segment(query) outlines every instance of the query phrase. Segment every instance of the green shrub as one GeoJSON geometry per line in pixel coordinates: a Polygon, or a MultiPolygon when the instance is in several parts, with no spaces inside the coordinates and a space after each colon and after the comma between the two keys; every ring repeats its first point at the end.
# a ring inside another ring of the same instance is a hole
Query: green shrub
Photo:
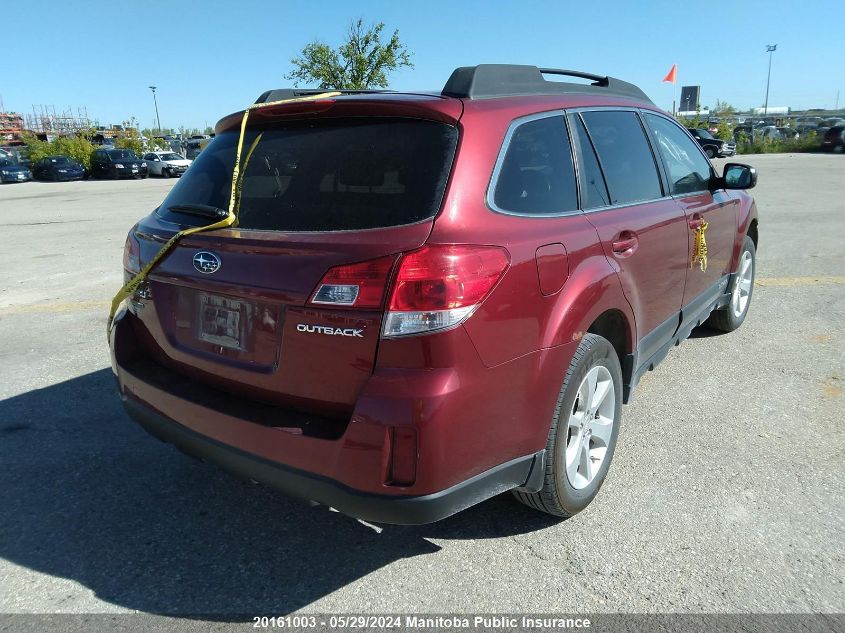
{"type": "Polygon", "coordinates": [[[723,121],[718,124],[717,129],[715,136],[716,138],[728,141],[729,140],[733,140],[733,132],[731,126],[727,122],[723,121]]]}
{"type": "Polygon", "coordinates": [[[34,163],[53,153],[51,143],[39,139],[33,134],[24,131],[22,138],[28,149],[30,160],[34,163]]]}
{"type": "Polygon", "coordinates": [[[752,140],[748,139],[744,134],[741,134],[737,146],[738,153],[747,154],[779,153],[798,152],[807,152],[816,151],[819,147],[819,143],[815,133],[810,133],[797,139],[756,138],[752,140]]]}
{"type": "Polygon", "coordinates": [[[56,138],[51,144],[53,148],[53,153],[67,156],[80,163],[88,170],[90,169],[92,154],[95,148],[91,142],[86,138],[82,136],[69,136],[56,138]]]}
{"type": "Polygon", "coordinates": [[[162,138],[149,138],[146,143],[147,151],[171,151],[171,147],[169,142],[162,138]]]}
{"type": "Polygon", "coordinates": [[[115,141],[115,148],[130,150],[139,157],[143,155],[144,151],[144,145],[140,138],[134,137],[128,137],[124,138],[120,138],[115,141]]]}
{"type": "Polygon", "coordinates": [[[29,150],[29,158],[34,163],[43,158],[52,155],[64,155],[82,164],[86,169],[90,169],[91,156],[95,148],[91,142],[82,135],[59,137],[50,142],[39,140],[35,135],[24,133],[23,139],[29,150]]]}

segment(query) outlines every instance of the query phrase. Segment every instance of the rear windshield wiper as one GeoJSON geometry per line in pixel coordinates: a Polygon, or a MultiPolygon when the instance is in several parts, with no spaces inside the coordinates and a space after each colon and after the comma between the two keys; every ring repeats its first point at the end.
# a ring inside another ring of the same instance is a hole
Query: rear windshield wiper
{"type": "Polygon", "coordinates": [[[221,220],[229,216],[227,211],[221,208],[210,205],[200,204],[194,204],[177,204],[169,206],[168,210],[195,216],[221,220]]]}

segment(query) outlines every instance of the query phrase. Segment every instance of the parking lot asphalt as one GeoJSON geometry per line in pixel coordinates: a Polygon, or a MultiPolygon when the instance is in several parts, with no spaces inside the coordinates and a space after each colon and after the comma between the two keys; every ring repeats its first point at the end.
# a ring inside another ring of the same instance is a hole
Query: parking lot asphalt
{"type": "Polygon", "coordinates": [[[749,316],[741,329],[727,336],[700,329],[641,382],[624,414],[619,442],[607,482],[592,507],[568,521],[558,521],[530,511],[505,494],[436,524],[418,527],[373,526],[230,477],[213,466],[200,464],[145,435],[122,412],[109,367],[104,328],[108,301],[121,282],[121,253],[127,229],[159,203],[174,181],[27,183],[0,187],[0,589],[0,613],[95,613],[142,612],[216,618],[221,615],[352,612],[843,612],[843,544],[845,540],[845,366],[845,155],[769,155],[737,157],[759,169],[760,239],[757,280],[749,316]]]}

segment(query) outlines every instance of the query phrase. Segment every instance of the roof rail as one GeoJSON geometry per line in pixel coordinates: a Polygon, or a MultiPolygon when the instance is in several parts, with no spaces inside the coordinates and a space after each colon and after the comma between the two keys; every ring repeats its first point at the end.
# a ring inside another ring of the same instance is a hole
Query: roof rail
{"type": "Polygon", "coordinates": [[[447,96],[472,99],[482,99],[499,97],[529,95],[588,94],[607,96],[617,96],[646,101],[652,103],[648,96],[637,86],[611,77],[591,74],[586,72],[536,67],[530,65],[482,64],[477,66],[461,67],[454,70],[442,91],[442,95],[447,96]],[[548,81],[543,77],[544,74],[576,77],[591,80],[591,84],[548,81]]]}
{"type": "Polygon", "coordinates": [[[281,89],[269,90],[261,94],[254,103],[266,103],[288,99],[330,92],[339,92],[342,94],[363,94],[393,92],[388,90],[336,90],[329,88],[320,89],[320,88],[285,88],[281,89]]]}

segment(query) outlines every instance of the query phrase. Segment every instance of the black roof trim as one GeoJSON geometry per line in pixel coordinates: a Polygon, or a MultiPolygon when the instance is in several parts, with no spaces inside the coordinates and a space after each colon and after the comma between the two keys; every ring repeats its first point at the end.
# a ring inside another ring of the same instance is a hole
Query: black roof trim
{"type": "Polygon", "coordinates": [[[528,65],[490,64],[483,64],[475,66],[462,67],[455,69],[441,92],[445,96],[473,99],[481,99],[511,96],[577,94],[589,94],[599,96],[618,96],[652,103],[648,96],[637,86],[612,77],[596,75],[584,72],[559,69],[544,68],[528,65]],[[548,81],[543,77],[544,74],[576,77],[591,80],[591,84],[548,81]]]}

